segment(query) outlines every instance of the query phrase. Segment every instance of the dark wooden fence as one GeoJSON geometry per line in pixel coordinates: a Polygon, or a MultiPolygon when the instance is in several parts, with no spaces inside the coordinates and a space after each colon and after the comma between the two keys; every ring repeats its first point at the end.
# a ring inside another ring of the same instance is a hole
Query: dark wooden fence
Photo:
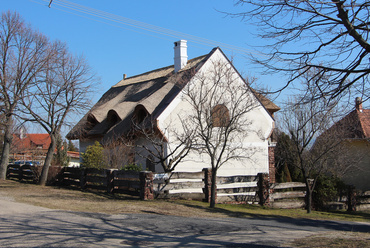
{"type": "Polygon", "coordinates": [[[106,191],[109,193],[123,193],[135,195],[139,195],[140,191],[140,172],[117,170],[104,169],[80,168],[65,167],[62,171],[61,180],[61,185],[66,186],[71,186],[78,187],[82,189],[93,189],[106,191]]]}

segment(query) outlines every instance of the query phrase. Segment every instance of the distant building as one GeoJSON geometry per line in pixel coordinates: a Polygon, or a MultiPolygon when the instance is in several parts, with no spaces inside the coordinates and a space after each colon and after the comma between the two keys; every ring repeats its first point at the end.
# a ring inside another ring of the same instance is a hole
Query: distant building
{"type": "Polygon", "coordinates": [[[42,162],[44,161],[46,154],[50,145],[51,141],[49,134],[25,134],[22,132],[19,134],[13,134],[13,138],[10,155],[10,159],[15,161],[16,160],[30,160],[42,162]]]}
{"type": "Polygon", "coordinates": [[[361,190],[366,191],[370,190],[370,114],[370,109],[363,109],[362,104],[362,99],[357,96],[355,103],[355,109],[343,118],[337,122],[322,135],[330,138],[330,133],[335,133],[345,140],[342,144],[348,152],[349,156],[355,156],[359,159],[355,163],[347,168],[343,173],[343,179],[345,183],[352,185],[361,190]]]}
{"type": "MultiPolygon", "coordinates": [[[[48,150],[50,145],[51,141],[49,134],[26,134],[22,132],[19,134],[13,134],[13,138],[10,155],[10,161],[37,161],[43,164],[48,150]]],[[[79,156],[79,152],[74,152],[68,151],[67,154],[70,160],[69,166],[74,167],[80,167],[79,156]]]]}

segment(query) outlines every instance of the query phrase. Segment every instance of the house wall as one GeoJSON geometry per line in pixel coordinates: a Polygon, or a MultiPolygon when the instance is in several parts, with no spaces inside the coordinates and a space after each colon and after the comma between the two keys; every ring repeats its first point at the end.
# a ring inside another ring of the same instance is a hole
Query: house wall
{"type": "MultiPolygon", "coordinates": [[[[250,91],[250,100],[253,107],[244,117],[243,123],[249,123],[244,127],[247,131],[235,138],[233,143],[228,144],[231,146],[239,146],[245,149],[243,154],[245,158],[236,160],[232,160],[223,165],[218,171],[218,175],[222,176],[243,175],[255,175],[258,173],[269,173],[268,144],[268,138],[273,128],[274,122],[271,117],[250,91]]],[[[174,149],[178,143],[176,141],[176,136],[181,133],[190,113],[193,109],[187,98],[187,94],[180,93],[171,103],[161,115],[159,118],[159,125],[162,131],[168,139],[170,148],[174,149]]],[[[193,151],[176,167],[175,171],[182,172],[186,171],[191,172],[201,171],[202,169],[211,167],[209,156],[205,154],[199,154],[197,151],[193,151]]],[[[202,67],[198,74],[204,76],[212,76],[212,69],[215,63],[229,63],[221,52],[217,51],[202,67]]],[[[194,78],[190,83],[189,90],[199,90],[198,86],[200,77],[194,76],[194,78]]],[[[231,96],[225,92],[221,92],[225,98],[225,105],[230,109],[232,108],[226,105],[230,102],[226,99],[234,98],[238,99],[238,92],[233,92],[231,96]]],[[[233,76],[234,78],[233,83],[241,85],[246,84],[235,70],[233,76]]]]}
{"type": "Polygon", "coordinates": [[[357,140],[353,140],[347,143],[347,148],[349,152],[347,156],[352,156],[354,161],[352,166],[345,172],[343,176],[343,180],[346,184],[353,185],[360,190],[366,191],[370,190],[370,142],[365,139],[359,139],[357,140]]]}
{"type": "MultiPolygon", "coordinates": [[[[136,147],[135,150],[135,164],[142,167],[143,170],[146,170],[147,164],[147,160],[146,158],[151,155],[150,154],[146,149],[136,147]]],[[[144,138],[139,138],[135,140],[135,145],[140,146],[140,145],[144,145],[149,148],[147,149],[154,150],[154,148],[152,144],[147,142],[144,138]]],[[[155,164],[155,172],[164,172],[163,167],[159,164],[155,164]]],[[[166,152],[164,155],[166,156],[166,152]]],[[[167,145],[165,144],[164,144],[165,146],[167,145]]]]}

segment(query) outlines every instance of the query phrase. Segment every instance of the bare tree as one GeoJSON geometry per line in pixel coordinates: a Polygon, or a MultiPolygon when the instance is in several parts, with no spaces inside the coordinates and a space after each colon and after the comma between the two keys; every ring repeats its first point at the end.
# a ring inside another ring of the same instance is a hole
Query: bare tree
{"type": "MultiPolygon", "coordinates": [[[[335,122],[339,107],[335,101],[329,101],[324,98],[319,99],[315,101],[305,101],[302,104],[302,98],[298,97],[296,101],[292,100],[287,103],[287,107],[282,118],[282,124],[289,133],[293,146],[290,150],[297,159],[296,165],[300,170],[306,185],[306,209],[309,214],[312,209],[312,199],[317,180],[322,175],[334,175],[341,178],[348,168],[353,166],[361,160],[361,154],[350,154],[348,148],[345,144],[346,132],[343,128],[336,128],[331,127],[335,122]]],[[[306,93],[306,97],[310,97],[310,95],[306,93]]]]}
{"type": "Polygon", "coordinates": [[[138,123],[137,118],[133,118],[132,125],[132,131],[129,135],[130,143],[126,143],[130,146],[134,147],[138,155],[147,161],[150,165],[146,164],[147,169],[151,169],[154,170],[154,165],[160,164],[164,172],[172,172],[176,167],[189,153],[193,147],[194,139],[194,131],[182,121],[182,132],[176,132],[169,124],[163,131],[157,126],[159,124],[148,116],[142,121],[138,123]],[[171,134],[171,141],[173,145],[169,145],[168,140],[169,137],[166,137],[166,134],[171,134]]]}
{"type": "Polygon", "coordinates": [[[115,139],[108,142],[104,142],[103,149],[104,147],[103,153],[104,161],[105,159],[105,164],[107,164],[109,168],[121,169],[130,164],[133,162],[132,153],[133,155],[132,147],[128,146],[125,142],[119,139],[115,139]]]}
{"type": "Polygon", "coordinates": [[[184,97],[190,106],[189,112],[183,117],[182,122],[187,126],[193,128],[195,135],[195,143],[193,147],[201,154],[205,154],[209,159],[212,170],[212,179],[210,207],[215,207],[216,184],[217,170],[230,161],[251,158],[254,152],[253,149],[244,146],[243,142],[248,134],[252,132],[251,127],[252,122],[249,114],[253,108],[257,107],[257,101],[248,86],[239,76],[233,67],[228,63],[221,61],[214,61],[206,73],[197,72],[194,77],[192,82],[188,83],[184,90],[185,92],[184,97]]]}
{"type": "Polygon", "coordinates": [[[50,55],[48,39],[25,24],[21,17],[16,13],[8,12],[1,15],[0,26],[0,88],[1,86],[0,99],[3,113],[5,117],[4,123],[4,134],[3,147],[0,168],[0,179],[5,179],[7,166],[9,161],[9,153],[12,140],[12,132],[14,117],[24,92],[33,83],[37,80],[37,75],[43,71],[50,55]]]}
{"type": "Polygon", "coordinates": [[[355,91],[357,95],[363,94],[364,101],[369,98],[369,61],[370,45],[368,41],[369,33],[369,13],[370,2],[352,0],[348,1],[334,0],[329,1],[267,0],[239,0],[238,4],[245,8],[245,12],[233,14],[247,20],[252,20],[260,29],[258,36],[267,41],[267,45],[263,47],[263,56],[252,58],[257,62],[264,66],[271,72],[282,72],[287,74],[289,78],[285,87],[309,71],[315,71],[316,75],[310,79],[312,85],[316,85],[317,89],[313,98],[328,97],[332,99],[345,94],[350,90],[355,91]],[[321,80],[324,76],[328,80],[321,80]]]}
{"type": "Polygon", "coordinates": [[[57,138],[60,133],[61,129],[65,122],[67,115],[73,112],[78,112],[88,108],[90,101],[89,94],[91,90],[93,76],[90,71],[90,69],[83,57],[77,57],[70,55],[64,43],[56,42],[51,46],[55,52],[53,57],[49,59],[47,68],[43,74],[38,76],[38,83],[25,92],[23,99],[23,104],[27,120],[39,123],[45,130],[49,134],[51,139],[51,143],[46,156],[39,183],[45,186],[47,179],[48,171],[56,145],[57,138]]]}

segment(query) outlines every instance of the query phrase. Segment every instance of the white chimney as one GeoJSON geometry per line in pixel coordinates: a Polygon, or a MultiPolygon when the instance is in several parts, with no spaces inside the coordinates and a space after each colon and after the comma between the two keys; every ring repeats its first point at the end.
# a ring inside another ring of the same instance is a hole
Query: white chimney
{"type": "Polygon", "coordinates": [[[187,41],[185,40],[179,40],[181,41],[174,42],[174,62],[175,72],[177,72],[186,66],[187,62],[187,57],[188,59],[187,52],[187,41]]]}

